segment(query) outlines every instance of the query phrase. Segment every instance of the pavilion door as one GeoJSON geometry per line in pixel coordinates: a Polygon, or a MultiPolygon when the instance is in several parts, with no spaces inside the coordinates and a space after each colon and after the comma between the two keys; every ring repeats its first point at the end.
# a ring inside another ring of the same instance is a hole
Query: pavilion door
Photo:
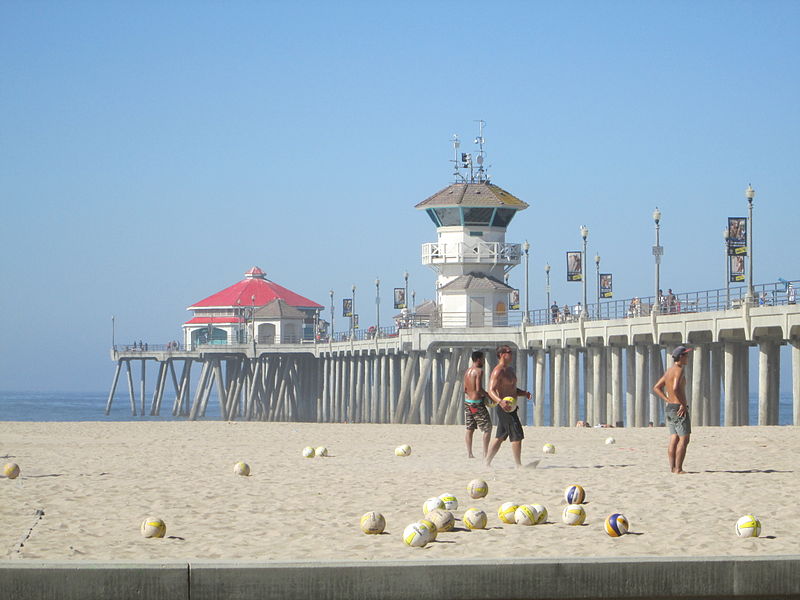
{"type": "Polygon", "coordinates": [[[469,301],[469,320],[468,327],[484,327],[485,311],[485,299],[482,297],[472,297],[469,301]]]}

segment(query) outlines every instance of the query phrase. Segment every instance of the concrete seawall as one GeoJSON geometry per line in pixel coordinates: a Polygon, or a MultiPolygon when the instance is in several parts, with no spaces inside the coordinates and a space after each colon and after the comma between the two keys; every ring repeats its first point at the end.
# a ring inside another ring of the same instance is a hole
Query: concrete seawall
{"type": "Polygon", "coordinates": [[[128,600],[200,600],[341,599],[466,599],[471,598],[546,599],[727,598],[756,599],[800,598],[800,556],[778,557],[701,557],[679,558],[668,557],[541,560],[465,561],[298,562],[282,563],[227,562],[105,563],[0,561],[0,600],[128,600]]]}

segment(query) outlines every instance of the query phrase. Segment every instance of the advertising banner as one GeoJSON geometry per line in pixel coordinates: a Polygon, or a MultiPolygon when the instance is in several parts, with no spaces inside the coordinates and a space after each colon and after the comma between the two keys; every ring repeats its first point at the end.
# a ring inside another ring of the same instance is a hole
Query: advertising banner
{"type": "Polygon", "coordinates": [[[406,303],[405,292],[405,288],[394,288],[394,309],[402,309],[407,307],[406,303]]]}
{"type": "Polygon", "coordinates": [[[520,310],[520,294],[518,289],[515,289],[510,292],[510,310],[520,310]]]}
{"type": "Polygon", "coordinates": [[[611,298],[613,295],[612,274],[600,274],[600,298],[611,298]]]}
{"type": "Polygon", "coordinates": [[[748,251],[747,244],[747,218],[743,217],[728,217],[728,254],[731,256],[746,256],[748,251]]]}
{"type": "Polygon", "coordinates": [[[352,317],[353,304],[351,298],[345,298],[342,300],[343,304],[343,317],[352,317]]]}
{"type": "Polygon", "coordinates": [[[582,253],[579,251],[566,252],[567,260],[567,282],[582,281],[583,274],[582,271],[582,253]]]}
{"type": "Polygon", "coordinates": [[[743,282],[745,279],[745,261],[743,255],[733,255],[729,256],[730,264],[730,282],[743,282]]]}

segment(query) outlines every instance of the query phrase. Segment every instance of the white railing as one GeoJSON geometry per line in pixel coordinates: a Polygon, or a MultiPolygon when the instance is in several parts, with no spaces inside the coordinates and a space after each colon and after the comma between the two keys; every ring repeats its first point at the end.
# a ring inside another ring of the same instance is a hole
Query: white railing
{"type": "Polygon", "coordinates": [[[457,263],[490,264],[515,265],[519,264],[521,259],[521,244],[476,241],[473,245],[462,242],[440,243],[426,243],[422,245],[422,263],[426,265],[457,263]]]}

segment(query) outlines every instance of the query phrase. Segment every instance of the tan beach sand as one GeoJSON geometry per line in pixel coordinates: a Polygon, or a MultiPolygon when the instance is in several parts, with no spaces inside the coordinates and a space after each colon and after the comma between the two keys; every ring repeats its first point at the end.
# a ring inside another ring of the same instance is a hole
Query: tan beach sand
{"type": "Polygon", "coordinates": [[[36,559],[117,560],[243,559],[255,561],[309,559],[436,559],[676,555],[775,555],[800,553],[800,528],[798,520],[800,429],[788,427],[696,428],[685,465],[690,474],[677,477],[668,472],[665,453],[666,429],[573,429],[527,428],[522,462],[541,461],[537,468],[515,470],[507,442],[490,469],[478,459],[466,459],[461,426],[190,422],[110,423],[0,423],[0,456],[19,463],[23,474],[16,480],[0,479],[0,539],[4,558],[36,559]],[[437,541],[422,549],[405,547],[400,536],[406,525],[422,517],[421,506],[427,498],[449,491],[459,498],[458,518],[471,505],[488,512],[489,529],[469,532],[457,521],[455,531],[440,534],[437,541]],[[545,504],[549,511],[548,524],[531,527],[501,524],[495,510],[504,501],[545,504]],[[563,489],[574,482],[587,489],[586,526],[568,527],[560,522],[563,489]],[[733,529],[738,516],[751,513],[760,517],[764,528],[760,539],[739,539],[733,529]],[[387,534],[371,537],[360,532],[359,517],[368,510],[382,511],[387,520],[387,534]],[[603,519],[614,511],[628,516],[633,534],[614,539],[603,533],[603,519]],[[146,516],[162,517],[167,525],[167,539],[143,539],[138,526],[146,516]],[[476,476],[487,480],[491,489],[485,499],[470,500],[464,488],[476,476]],[[327,445],[329,458],[304,459],[300,452],[305,445],[327,445]],[[251,464],[251,477],[235,476],[232,465],[241,459],[251,464]],[[413,446],[411,457],[395,457],[394,448],[403,442],[413,446]],[[555,443],[557,454],[544,456],[541,449],[545,441],[555,443]],[[33,526],[32,534],[20,549],[18,542],[33,526]],[[610,434],[617,438],[615,446],[603,443],[610,434]],[[35,509],[44,509],[45,516],[37,521],[35,509]]]}

